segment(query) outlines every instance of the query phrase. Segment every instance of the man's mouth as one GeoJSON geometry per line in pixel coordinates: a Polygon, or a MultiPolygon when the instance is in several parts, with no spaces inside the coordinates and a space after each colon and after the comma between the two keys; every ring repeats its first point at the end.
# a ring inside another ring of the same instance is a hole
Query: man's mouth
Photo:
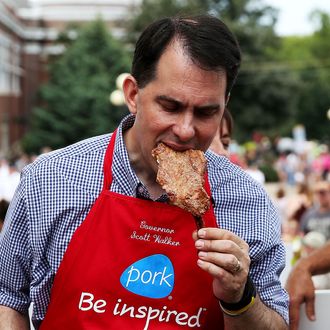
{"type": "Polygon", "coordinates": [[[172,142],[168,142],[162,141],[165,145],[174,150],[179,152],[183,152],[187,150],[196,149],[191,145],[184,145],[172,142]]]}

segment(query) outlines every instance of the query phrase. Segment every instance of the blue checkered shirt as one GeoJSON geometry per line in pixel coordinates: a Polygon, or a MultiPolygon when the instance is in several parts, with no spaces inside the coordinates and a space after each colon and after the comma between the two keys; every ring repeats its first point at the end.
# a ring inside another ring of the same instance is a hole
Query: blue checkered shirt
{"type": "MultiPolygon", "coordinates": [[[[50,292],[55,275],[72,235],[85,218],[102,189],[103,181],[103,160],[111,134],[107,134],[85,140],[64,148],[41,156],[33,163],[23,169],[21,181],[8,211],[0,242],[0,304],[8,306],[25,314],[33,301],[33,321],[36,326],[44,317],[49,301],[50,292]]],[[[279,275],[285,264],[285,250],[280,238],[280,224],[277,213],[272,203],[261,186],[239,168],[226,159],[207,150],[208,172],[212,194],[215,204],[215,213],[219,227],[227,229],[235,233],[245,240],[250,246],[251,267],[250,274],[264,303],[279,313],[288,322],[288,296],[280,284],[279,275]]],[[[122,135],[122,131],[132,126],[135,117],[129,116],[124,119],[119,127],[115,147],[112,170],[113,180],[110,190],[118,193],[141,198],[149,198],[148,192],[132,170],[122,135]]],[[[160,200],[166,201],[166,196],[161,196],[160,200]]]]}

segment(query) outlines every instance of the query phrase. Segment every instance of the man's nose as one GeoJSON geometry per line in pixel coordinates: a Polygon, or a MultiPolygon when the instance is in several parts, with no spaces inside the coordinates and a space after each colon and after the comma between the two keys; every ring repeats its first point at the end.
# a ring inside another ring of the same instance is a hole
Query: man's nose
{"type": "Polygon", "coordinates": [[[185,114],[182,114],[178,117],[176,122],[173,127],[173,131],[174,133],[181,141],[186,142],[192,139],[195,135],[194,119],[192,114],[188,113],[183,113],[185,114]]]}

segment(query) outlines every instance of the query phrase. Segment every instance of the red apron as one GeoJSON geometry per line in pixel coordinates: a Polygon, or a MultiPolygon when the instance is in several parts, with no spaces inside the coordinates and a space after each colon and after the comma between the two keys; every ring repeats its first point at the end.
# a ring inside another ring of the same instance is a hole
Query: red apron
{"type": "MultiPolygon", "coordinates": [[[[191,235],[196,228],[195,222],[191,214],[177,207],[162,203],[135,198],[108,191],[112,181],[111,165],[116,133],[114,133],[107,149],[104,164],[104,188],[84,221],[75,232],[69,244],[54,280],[48,309],[40,330],[54,329],[69,330],[120,329],[186,329],[191,328],[214,329],[223,329],[223,316],[212,290],[212,277],[197,266],[197,252],[191,235]]],[[[206,226],[216,226],[215,218],[212,208],[203,217],[206,226]]],[[[210,193],[208,181],[206,187],[210,193]]]]}

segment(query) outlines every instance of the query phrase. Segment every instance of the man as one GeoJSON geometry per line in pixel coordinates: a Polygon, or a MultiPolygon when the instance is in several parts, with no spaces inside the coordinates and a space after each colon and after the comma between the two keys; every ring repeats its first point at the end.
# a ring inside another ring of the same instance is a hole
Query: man
{"type": "Polygon", "coordinates": [[[1,243],[0,301],[3,306],[0,313],[0,324],[5,328],[8,323],[15,329],[25,329],[27,323],[26,314],[30,302],[34,302],[33,323],[41,329],[166,329],[180,328],[227,329],[287,329],[287,294],[281,287],[278,276],[284,265],[284,249],[280,239],[280,225],[274,207],[262,189],[225,158],[206,151],[208,174],[204,187],[214,199],[214,211],[211,207],[203,218],[205,226],[196,233],[194,220],[191,214],[177,207],[167,204],[168,196],[156,182],[157,164],[150,153],[160,141],[178,152],[193,149],[207,150],[217,130],[240,64],[240,52],[234,36],[222,22],[210,16],[185,18],[162,19],[150,25],[142,34],[137,43],[132,66],[132,74],[125,79],[123,87],[127,105],[132,115],[124,119],[115,134],[93,138],[43,156],[23,171],[23,177],[10,209],[1,243]]]}
{"type": "Polygon", "coordinates": [[[325,235],[328,241],[330,238],[330,186],[329,182],[325,181],[316,182],[313,190],[315,198],[315,204],[306,211],[303,215],[301,219],[301,231],[305,234],[311,231],[316,231],[320,232],[325,235]]]}

